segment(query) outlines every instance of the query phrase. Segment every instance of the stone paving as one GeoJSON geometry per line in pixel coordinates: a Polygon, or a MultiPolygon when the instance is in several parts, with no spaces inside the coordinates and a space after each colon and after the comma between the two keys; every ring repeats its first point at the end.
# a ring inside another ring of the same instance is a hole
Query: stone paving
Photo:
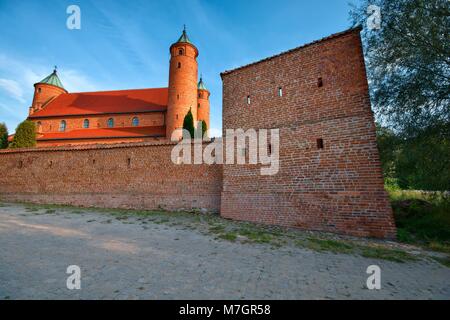
{"type": "Polygon", "coordinates": [[[0,299],[450,299],[450,269],[426,258],[416,262],[401,263],[372,259],[346,254],[321,253],[287,245],[276,249],[266,244],[252,244],[217,240],[213,236],[182,227],[150,222],[117,220],[107,215],[84,208],[80,214],[74,214],[62,209],[46,214],[35,214],[21,204],[2,204],[0,210],[0,299]],[[366,286],[366,268],[373,264],[380,265],[382,289],[369,291],[366,286]],[[69,265],[78,265],[81,269],[81,290],[69,290],[66,286],[67,277],[66,270],[69,265]]]}

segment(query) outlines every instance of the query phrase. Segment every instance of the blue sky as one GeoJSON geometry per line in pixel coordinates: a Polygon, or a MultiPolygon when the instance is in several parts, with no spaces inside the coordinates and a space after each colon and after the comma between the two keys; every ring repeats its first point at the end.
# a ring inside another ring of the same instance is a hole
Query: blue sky
{"type": "Polygon", "coordinates": [[[160,87],[167,87],[168,79],[169,47],[180,35],[185,23],[189,37],[199,50],[199,71],[211,93],[211,128],[221,131],[222,85],[219,73],[301,45],[351,27],[348,18],[349,0],[284,1],[266,0],[183,0],[158,1],[152,0],[88,0],[84,1],[42,0],[0,0],[0,122],[5,122],[10,132],[14,132],[16,125],[26,118],[31,104],[34,84],[49,74],[56,64],[63,85],[71,92],[160,87]],[[67,6],[77,4],[81,10],[81,30],[70,30],[66,28],[67,6]]]}

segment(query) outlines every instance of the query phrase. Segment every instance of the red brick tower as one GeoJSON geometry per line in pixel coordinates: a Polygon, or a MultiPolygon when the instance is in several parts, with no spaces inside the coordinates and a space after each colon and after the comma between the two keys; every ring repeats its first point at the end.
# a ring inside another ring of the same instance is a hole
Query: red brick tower
{"type": "Polygon", "coordinates": [[[198,121],[205,121],[207,125],[207,128],[209,131],[210,127],[210,104],[209,99],[210,93],[206,87],[201,77],[200,76],[200,80],[198,84],[198,96],[197,113],[197,117],[198,121]]]}
{"type": "MultiPolygon", "coordinates": [[[[198,52],[197,48],[191,43],[184,28],[182,35],[176,43],[172,44],[170,48],[171,57],[170,61],[168,93],[168,104],[166,118],[166,137],[171,140],[172,133],[175,129],[182,128],[185,115],[191,110],[195,124],[197,120],[197,90],[198,68],[197,60],[198,52]]],[[[181,131],[176,139],[181,138],[181,131]]]]}
{"type": "Polygon", "coordinates": [[[31,115],[35,112],[40,110],[50,101],[57,96],[63,93],[67,93],[67,91],[63,86],[57,74],[56,68],[55,66],[54,72],[39,82],[34,84],[35,90],[32,105],[29,109],[29,115],[31,115]]]}

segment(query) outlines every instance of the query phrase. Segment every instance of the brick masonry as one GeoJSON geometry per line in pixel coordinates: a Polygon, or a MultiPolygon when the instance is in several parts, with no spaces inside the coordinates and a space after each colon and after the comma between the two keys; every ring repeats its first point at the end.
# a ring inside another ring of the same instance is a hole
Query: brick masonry
{"type": "Polygon", "coordinates": [[[341,233],[360,236],[395,237],[395,228],[392,211],[385,191],[377,147],[373,115],[370,106],[368,88],[359,30],[354,29],[244,67],[222,73],[223,85],[223,128],[280,128],[280,172],[273,176],[262,176],[258,174],[259,166],[223,165],[223,190],[221,202],[221,215],[228,218],[341,233]],[[323,149],[318,148],[318,138],[323,140],[323,149]],[[250,106],[246,103],[250,96],[250,106]],[[282,96],[278,95],[281,87],[282,96]]]}
{"type": "Polygon", "coordinates": [[[222,177],[222,168],[218,165],[176,165],[171,162],[171,151],[174,144],[165,142],[149,142],[132,144],[42,148],[27,150],[13,150],[3,151],[0,155],[0,165],[7,173],[0,176],[0,198],[4,200],[25,201],[41,203],[52,203],[117,208],[154,209],[162,208],[170,210],[187,209],[204,209],[216,213],[220,207],[220,197],[222,177]]]}

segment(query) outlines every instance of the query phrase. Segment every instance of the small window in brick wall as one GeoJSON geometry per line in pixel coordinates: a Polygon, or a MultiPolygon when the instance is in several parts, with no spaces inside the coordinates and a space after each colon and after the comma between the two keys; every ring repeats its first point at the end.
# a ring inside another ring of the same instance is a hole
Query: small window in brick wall
{"type": "Polygon", "coordinates": [[[178,68],[181,68],[181,62],[178,62],[178,68]]]}
{"type": "Polygon", "coordinates": [[[278,89],[278,96],[281,97],[283,96],[283,90],[280,86],[278,89]]]}
{"type": "Polygon", "coordinates": [[[321,76],[320,78],[319,76],[318,81],[317,83],[318,87],[322,87],[323,85],[323,81],[321,76]]]}
{"type": "Polygon", "coordinates": [[[324,143],[322,138],[318,138],[317,141],[317,148],[319,149],[323,149],[324,147],[324,143]]]}
{"type": "Polygon", "coordinates": [[[271,144],[268,144],[268,151],[267,149],[268,155],[270,155],[272,154],[272,148],[271,144]]]}
{"type": "Polygon", "coordinates": [[[131,166],[131,158],[127,158],[127,165],[129,169],[131,166]]]}
{"type": "Polygon", "coordinates": [[[247,98],[247,105],[250,105],[251,101],[250,95],[248,95],[247,98]]]}

